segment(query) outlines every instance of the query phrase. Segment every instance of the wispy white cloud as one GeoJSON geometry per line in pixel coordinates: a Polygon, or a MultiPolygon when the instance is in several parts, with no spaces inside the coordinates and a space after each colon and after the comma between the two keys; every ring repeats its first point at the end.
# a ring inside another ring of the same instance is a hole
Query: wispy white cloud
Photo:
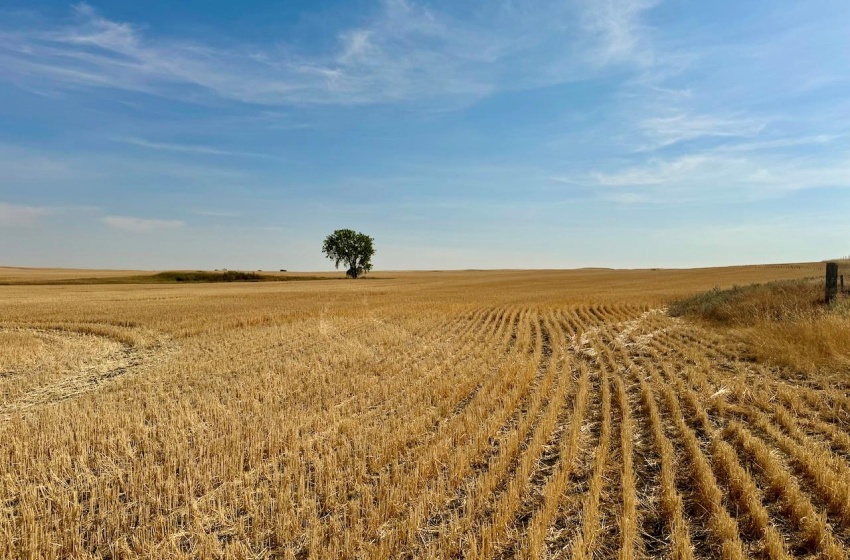
{"type": "Polygon", "coordinates": [[[56,212],[55,208],[36,206],[30,206],[0,202],[0,227],[31,227],[37,224],[43,218],[56,212]]]}
{"type": "Polygon", "coordinates": [[[117,137],[112,139],[114,141],[150,149],[157,150],[204,155],[267,158],[277,158],[274,155],[265,153],[230,150],[221,149],[209,146],[190,144],[168,143],[150,141],[142,138],[126,137],[117,137]]]}
{"type": "Polygon", "coordinates": [[[238,217],[243,214],[239,212],[229,211],[202,210],[201,210],[192,210],[191,213],[197,215],[212,217],[238,217]]]}
{"type": "Polygon", "coordinates": [[[479,15],[462,21],[409,0],[383,0],[378,11],[364,24],[339,32],[335,49],[303,55],[284,47],[246,44],[225,48],[214,45],[153,36],[130,23],[108,20],[86,3],[76,6],[74,23],[48,28],[0,28],[0,67],[9,79],[22,86],[47,92],[63,88],[113,88],[194,99],[201,90],[232,100],[273,105],[317,103],[349,104],[428,99],[450,96],[482,97],[494,91],[531,87],[585,78],[610,62],[647,63],[650,41],[641,17],[655,2],[647,0],[544,2],[515,9],[526,2],[497,4],[502,9],[480,10],[479,15]]]}
{"type": "Polygon", "coordinates": [[[102,218],[102,222],[111,227],[117,229],[134,232],[144,232],[167,229],[173,229],[182,227],[186,224],[179,220],[145,219],[135,217],[121,216],[109,216],[102,218]]]}
{"type": "Polygon", "coordinates": [[[652,143],[650,149],[668,146],[686,141],[712,137],[750,137],[757,136],[768,124],[766,119],[706,114],[698,115],[679,113],[671,116],[661,116],[646,118],[640,122],[640,127],[649,138],[652,143]]]}
{"type": "MultiPolygon", "coordinates": [[[[705,155],[689,155],[680,157],[668,159],[653,158],[645,164],[631,167],[615,172],[597,172],[592,174],[595,183],[602,186],[627,187],[679,183],[684,179],[691,176],[696,172],[704,170],[710,158],[705,155]]],[[[728,165],[730,160],[723,162],[728,165]]]]}
{"type": "Polygon", "coordinates": [[[584,28],[596,41],[595,56],[601,63],[624,62],[637,62],[643,65],[651,64],[654,58],[653,48],[649,38],[650,30],[643,21],[644,13],[659,4],[661,0],[588,0],[584,2],[583,19],[584,28]]]}
{"type": "Polygon", "coordinates": [[[599,187],[597,194],[603,198],[620,202],[686,203],[703,201],[748,202],[784,196],[792,192],[818,188],[850,188],[850,154],[837,154],[829,158],[813,158],[763,154],[746,155],[713,150],[698,153],[666,158],[651,158],[646,163],[625,167],[615,171],[592,173],[588,176],[572,177],[571,181],[599,187]]]}
{"type": "Polygon", "coordinates": [[[604,198],[609,201],[624,204],[640,204],[652,202],[652,200],[646,193],[626,192],[612,192],[604,194],[604,198]]]}
{"type": "Polygon", "coordinates": [[[372,42],[373,31],[366,29],[357,29],[340,36],[342,49],[338,59],[340,63],[347,64],[355,61],[367,59],[376,53],[377,48],[372,42]]]}
{"type": "Polygon", "coordinates": [[[8,144],[0,144],[0,172],[4,184],[8,187],[18,184],[37,183],[47,181],[62,181],[74,178],[85,179],[92,179],[96,175],[70,158],[45,151],[8,144]]]}
{"type": "Polygon", "coordinates": [[[7,188],[26,188],[29,184],[50,185],[66,188],[114,182],[116,176],[130,176],[136,179],[144,178],[161,183],[174,180],[211,186],[225,184],[240,184],[250,179],[250,172],[222,162],[167,161],[157,157],[143,157],[141,153],[125,154],[111,154],[93,150],[61,150],[24,146],[18,147],[0,143],[0,173],[3,183],[7,188]]]}
{"type": "Polygon", "coordinates": [[[847,137],[847,134],[816,134],[818,135],[800,136],[792,138],[779,138],[768,140],[745,142],[737,142],[724,145],[717,148],[718,151],[725,152],[745,152],[760,151],[779,150],[804,146],[822,146],[847,137]]]}

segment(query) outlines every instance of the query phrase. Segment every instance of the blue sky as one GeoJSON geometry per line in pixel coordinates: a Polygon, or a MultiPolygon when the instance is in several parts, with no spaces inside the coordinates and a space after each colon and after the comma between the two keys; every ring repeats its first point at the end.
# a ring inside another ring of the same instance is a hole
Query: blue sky
{"type": "Polygon", "coordinates": [[[322,238],[336,228],[353,228],[376,237],[375,269],[638,267],[668,267],[818,260],[850,254],[850,3],[844,1],[520,0],[416,2],[412,0],[279,2],[169,1],[72,3],[1,0],[0,23],[0,265],[135,268],[201,268],[323,270],[333,267],[320,253],[322,238]]]}

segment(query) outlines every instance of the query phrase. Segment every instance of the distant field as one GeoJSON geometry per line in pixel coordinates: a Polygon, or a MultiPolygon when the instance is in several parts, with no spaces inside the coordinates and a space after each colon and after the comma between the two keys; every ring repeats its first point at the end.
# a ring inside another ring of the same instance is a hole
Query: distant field
{"type": "Polygon", "coordinates": [[[290,281],[341,279],[345,275],[291,273],[283,272],[241,271],[208,271],[192,270],[155,272],[137,271],[92,271],[68,269],[30,269],[0,268],[0,285],[84,285],[107,284],[155,284],[178,283],[208,283],[290,281]]]}
{"type": "MultiPolygon", "coordinates": [[[[822,263],[690,270],[383,272],[372,280],[311,282],[181,283],[0,286],[0,551],[3,558],[819,558],[847,559],[850,552],[850,370],[835,360],[830,369],[776,364],[749,346],[762,322],[713,324],[666,314],[668,303],[717,287],[821,277],[822,263]]],[[[139,271],[0,271],[0,282],[139,276],[139,271]]],[[[850,317],[839,308],[822,312],[833,328],[850,327],[850,317]]],[[[752,306],[773,293],[755,288],[745,294],[752,306]]],[[[724,304],[740,297],[735,293],[706,296],[724,304]]]]}
{"type": "Polygon", "coordinates": [[[4,267],[0,266],[0,282],[48,281],[53,280],[62,280],[85,277],[93,278],[98,277],[118,277],[145,274],[145,271],[125,270],[98,270],[57,268],[53,269],[43,268],[9,267],[4,267]]]}

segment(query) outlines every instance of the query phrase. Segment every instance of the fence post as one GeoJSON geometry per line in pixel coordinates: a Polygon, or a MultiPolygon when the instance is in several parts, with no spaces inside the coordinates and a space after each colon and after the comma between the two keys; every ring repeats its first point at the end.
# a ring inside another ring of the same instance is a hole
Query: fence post
{"type": "Polygon", "coordinates": [[[838,264],[833,262],[828,262],[826,265],[825,288],[825,301],[828,305],[833,302],[837,294],[838,288],[838,264]]]}

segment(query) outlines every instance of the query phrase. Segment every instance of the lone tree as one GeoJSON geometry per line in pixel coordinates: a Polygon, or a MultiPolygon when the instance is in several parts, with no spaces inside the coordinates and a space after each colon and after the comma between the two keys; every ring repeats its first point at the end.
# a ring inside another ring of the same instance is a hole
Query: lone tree
{"type": "Polygon", "coordinates": [[[356,232],[350,229],[341,229],[335,231],[324,240],[322,250],[328,258],[335,262],[335,268],[339,268],[340,263],[344,263],[348,268],[346,275],[351,278],[356,278],[372,269],[370,260],[374,253],[373,243],[374,239],[362,233],[356,232]]]}

